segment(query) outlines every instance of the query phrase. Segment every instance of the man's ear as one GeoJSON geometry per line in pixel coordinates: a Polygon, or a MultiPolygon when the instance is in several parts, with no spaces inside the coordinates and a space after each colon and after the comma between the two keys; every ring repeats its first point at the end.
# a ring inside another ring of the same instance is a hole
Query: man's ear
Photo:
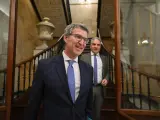
{"type": "Polygon", "coordinates": [[[65,34],[63,38],[65,43],[67,42],[68,35],[67,37],[65,34]]]}

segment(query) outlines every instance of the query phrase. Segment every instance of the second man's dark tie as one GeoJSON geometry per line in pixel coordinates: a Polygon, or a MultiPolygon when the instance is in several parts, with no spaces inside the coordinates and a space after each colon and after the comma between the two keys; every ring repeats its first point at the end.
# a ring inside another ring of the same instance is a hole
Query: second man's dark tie
{"type": "Polygon", "coordinates": [[[97,82],[98,77],[96,76],[98,76],[97,71],[97,58],[95,53],[94,58],[94,85],[96,85],[98,81],[97,82]]]}

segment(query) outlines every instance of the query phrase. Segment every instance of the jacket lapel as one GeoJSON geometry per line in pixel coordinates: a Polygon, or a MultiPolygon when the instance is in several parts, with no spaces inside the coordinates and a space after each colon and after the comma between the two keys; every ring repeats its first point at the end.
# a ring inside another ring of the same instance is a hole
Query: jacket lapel
{"type": "Polygon", "coordinates": [[[82,92],[83,92],[83,88],[85,84],[85,74],[86,74],[83,68],[84,68],[83,65],[83,64],[79,59],[78,64],[79,62],[80,75],[80,81],[81,79],[80,85],[80,89],[79,94],[76,100],[77,102],[79,98],[80,97],[82,92]]]}
{"type": "Polygon", "coordinates": [[[92,67],[91,55],[91,53],[88,54],[89,59],[88,57],[89,61],[89,63],[92,67]]]}
{"type": "Polygon", "coordinates": [[[64,91],[67,91],[67,94],[70,100],[72,101],[71,95],[69,89],[67,77],[65,68],[63,56],[59,56],[57,59],[57,63],[58,63],[56,66],[57,71],[58,75],[59,76],[62,83],[63,83],[66,90],[64,91]]]}

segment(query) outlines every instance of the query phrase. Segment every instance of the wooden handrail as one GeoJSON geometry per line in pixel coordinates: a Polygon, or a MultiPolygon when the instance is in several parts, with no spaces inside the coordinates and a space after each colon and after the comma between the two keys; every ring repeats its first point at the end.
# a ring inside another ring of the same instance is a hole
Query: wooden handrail
{"type": "Polygon", "coordinates": [[[6,106],[0,106],[0,111],[6,111],[6,106]]]}
{"type": "Polygon", "coordinates": [[[160,81],[160,76],[152,75],[145,72],[142,72],[136,69],[131,67],[131,66],[128,65],[128,68],[134,71],[135,72],[136,72],[142,75],[146,76],[150,78],[155,79],[159,81],[160,81]]]}
{"type": "Polygon", "coordinates": [[[142,110],[128,109],[121,109],[121,111],[123,111],[125,113],[132,115],[142,115],[155,116],[159,116],[160,118],[160,111],[148,110],[142,110]]]}
{"type": "MultiPolygon", "coordinates": [[[[15,65],[15,67],[21,66],[20,65],[28,62],[34,59],[40,55],[44,53],[50,49],[54,47],[60,42],[61,42],[62,37],[63,39],[63,34],[58,40],[56,43],[45,49],[39,53],[21,62],[15,65]]],[[[0,70],[0,73],[5,72],[6,72],[7,68],[0,70]]]]}
{"type": "Polygon", "coordinates": [[[124,117],[129,120],[137,120],[133,118],[128,115],[122,111],[120,111],[122,110],[118,111],[119,115],[123,116],[124,117]]]}

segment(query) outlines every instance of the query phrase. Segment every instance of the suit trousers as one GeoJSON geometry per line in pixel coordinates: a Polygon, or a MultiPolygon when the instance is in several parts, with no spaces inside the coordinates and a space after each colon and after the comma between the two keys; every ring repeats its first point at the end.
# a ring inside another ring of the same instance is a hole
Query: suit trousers
{"type": "Polygon", "coordinates": [[[103,101],[102,86],[100,85],[96,86],[93,86],[93,111],[92,112],[93,116],[93,120],[100,120],[101,106],[102,108],[103,101]]]}

